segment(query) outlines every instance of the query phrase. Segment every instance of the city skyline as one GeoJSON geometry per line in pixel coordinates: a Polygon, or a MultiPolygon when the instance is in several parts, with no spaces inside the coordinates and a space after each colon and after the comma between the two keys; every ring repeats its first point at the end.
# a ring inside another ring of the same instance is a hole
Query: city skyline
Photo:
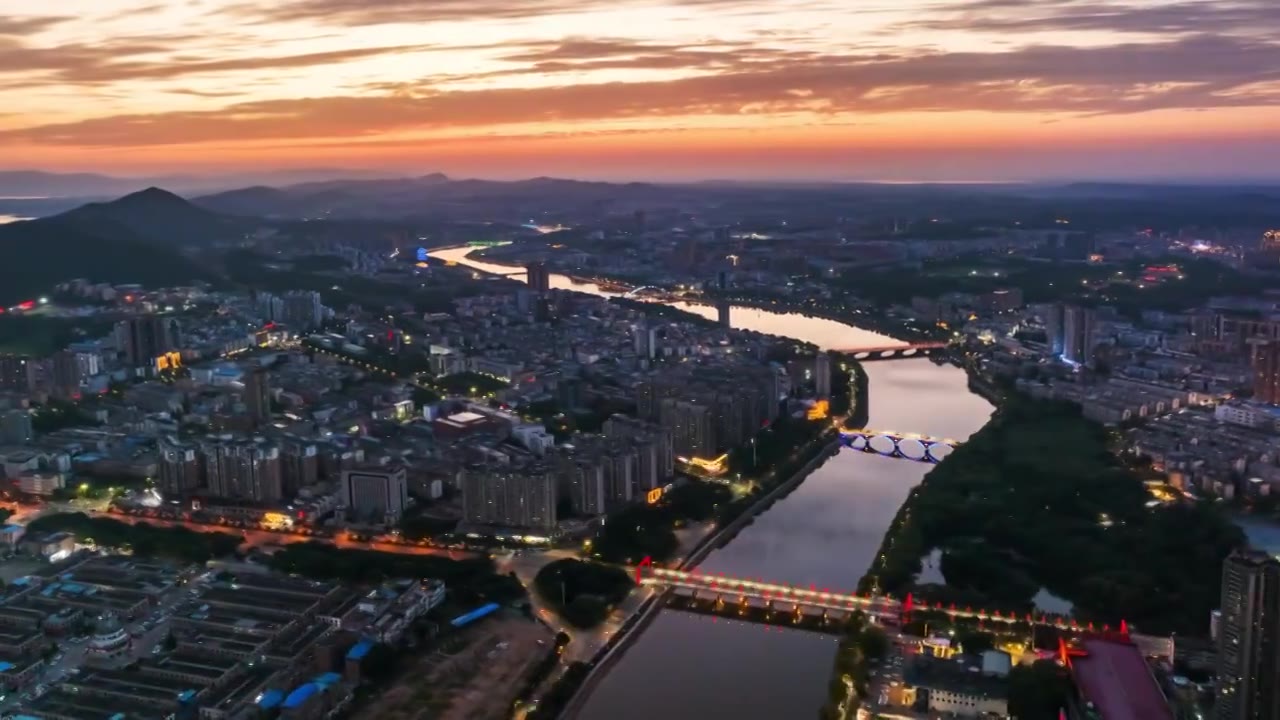
{"type": "Polygon", "coordinates": [[[44,15],[15,0],[0,0],[0,78],[9,102],[0,119],[0,148],[6,167],[133,174],[160,172],[233,173],[250,169],[331,166],[409,174],[440,171],[459,176],[510,178],[553,175],[598,179],[704,179],[997,181],[1075,179],[1255,180],[1273,178],[1280,145],[1266,118],[1280,93],[1272,68],[1280,62],[1280,8],[1265,0],[1155,2],[1148,0],[906,0],[848,5],[832,1],[722,0],[507,0],[416,2],[405,0],[283,0],[269,5],[223,0],[158,5],[144,0],[66,0],[44,15]]]}

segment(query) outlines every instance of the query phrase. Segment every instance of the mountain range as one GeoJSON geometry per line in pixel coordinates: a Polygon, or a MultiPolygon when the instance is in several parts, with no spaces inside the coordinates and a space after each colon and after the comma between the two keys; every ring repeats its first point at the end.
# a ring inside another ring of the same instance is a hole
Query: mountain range
{"type": "MultiPolygon", "coordinates": [[[[667,225],[733,225],[768,233],[778,228],[802,229],[861,228],[867,238],[905,218],[911,233],[930,230],[928,218],[945,218],[958,227],[1053,227],[1057,218],[1070,218],[1073,229],[1094,230],[1125,228],[1260,228],[1280,226],[1280,186],[1177,186],[1082,183],[1061,186],[877,185],[706,183],[687,185],[588,182],[543,177],[514,182],[454,180],[437,173],[417,177],[329,179],[279,186],[260,185],[186,198],[152,186],[107,202],[93,202],[36,220],[0,225],[0,264],[7,280],[0,288],[0,304],[47,292],[53,284],[80,276],[103,282],[167,285],[211,278],[212,273],[192,257],[211,244],[242,239],[255,228],[273,225],[287,231],[301,220],[316,231],[340,236],[385,231],[388,223],[437,237],[433,229],[466,227],[489,235],[527,223],[632,226],[632,213],[643,211],[667,225]]],[[[89,187],[102,176],[60,176],[61,187],[89,187]]],[[[44,186],[27,184],[20,192],[31,195],[44,186]]]]}
{"type": "Polygon", "coordinates": [[[116,197],[151,187],[164,187],[180,193],[210,193],[254,184],[287,185],[319,181],[336,178],[361,179],[388,178],[394,175],[371,171],[317,168],[308,169],[282,170],[226,175],[200,176],[179,174],[135,177],[112,176],[90,173],[56,173],[32,170],[0,170],[0,198],[72,198],[91,199],[116,197]]]}

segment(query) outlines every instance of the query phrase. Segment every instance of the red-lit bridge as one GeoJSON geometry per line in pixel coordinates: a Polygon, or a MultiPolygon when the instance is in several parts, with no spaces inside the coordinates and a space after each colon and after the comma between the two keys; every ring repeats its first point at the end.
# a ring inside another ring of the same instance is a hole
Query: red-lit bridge
{"type": "MultiPolygon", "coordinates": [[[[848,612],[861,611],[881,621],[898,622],[914,611],[943,613],[951,617],[1012,625],[1022,623],[1056,628],[1067,631],[1095,631],[1092,623],[1082,626],[1073,619],[1057,615],[1004,613],[966,607],[915,604],[910,594],[904,601],[882,595],[846,593],[825,588],[792,586],[702,572],[673,570],[643,564],[635,568],[637,583],[652,586],[690,589],[697,594],[745,603],[751,600],[763,600],[773,605],[816,608],[848,612]]],[[[1105,625],[1101,631],[1110,631],[1105,625]]]]}
{"type": "Polygon", "coordinates": [[[865,361],[891,359],[898,359],[921,356],[927,356],[933,352],[947,347],[948,343],[943,341],[931,341],[889,346],[880,346],[834,349],[835,352],[850,355],[855,359],[865,361]]]}

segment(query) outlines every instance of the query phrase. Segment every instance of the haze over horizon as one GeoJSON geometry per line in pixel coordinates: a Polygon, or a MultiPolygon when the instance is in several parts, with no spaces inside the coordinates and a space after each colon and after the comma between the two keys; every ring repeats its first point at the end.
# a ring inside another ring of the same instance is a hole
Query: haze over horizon
{"type": "Polygon", "coordinates": [[[873,0],[850,10],[847,0],[350,0],[195,0],[183,4],[136,0],[62,0],[42,15],[27,2],[0,0],[0,84],[8,90],[0,124],[0,154],[8,167],[132,176],[155,174],[232,174],[324,166],[412,175],[438,171],[454,176],[508,179],[549,176],[610,180],[806,180],[823,181],[1270,180],[1280,162],[1280,40],[1280,5],[1272,0],[873,0]]]}

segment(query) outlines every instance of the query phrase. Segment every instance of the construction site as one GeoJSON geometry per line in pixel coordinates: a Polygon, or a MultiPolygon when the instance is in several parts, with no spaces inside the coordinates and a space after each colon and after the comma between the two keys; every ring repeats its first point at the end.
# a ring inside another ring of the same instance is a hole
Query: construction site
{"type": "Polygon", "coordinates": [[[554,634],[539,623],[520,618],[496,618],[467,629],[445,640],[437,647],[418,658],[405,662],[403,670],[388,688],[354,714],[355,720],[506,720],[510,715],[517,694],[534,668],[554,650],[554,634]]]}

